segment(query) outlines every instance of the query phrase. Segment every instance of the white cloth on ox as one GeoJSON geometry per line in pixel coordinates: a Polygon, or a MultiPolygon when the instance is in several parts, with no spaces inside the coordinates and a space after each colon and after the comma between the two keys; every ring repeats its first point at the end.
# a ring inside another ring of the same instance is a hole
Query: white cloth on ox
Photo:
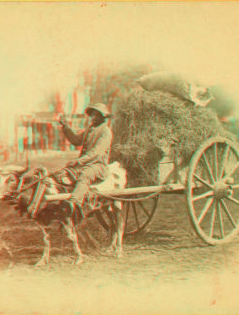
{"type": "Polygon", "coordinates": [[[165,90],[175,95],[179,96],[192,102],[197,106],[197,105],[205,107],[213,98],[213,97],[208,88],[204,86],[200,83],[194,82],[193,80],[185,78],[184,76],[178,73],[171,72],[167,71],[161,71],[142,76],[137,81],[141,86],[143,88],[148,91],[165,90]]]}
{"type": "Polygon", "coordinates": [[[99,184],[91,185],[90,188],[91,191],[97,191],[101,192],[109,190],[120,189],[125,188],[127,182],[126,171],[124,168],[122,168],[119,162],[115,162],[109,165],[108,166],[108,175],[106,179],[100,183],[99,184]]]}

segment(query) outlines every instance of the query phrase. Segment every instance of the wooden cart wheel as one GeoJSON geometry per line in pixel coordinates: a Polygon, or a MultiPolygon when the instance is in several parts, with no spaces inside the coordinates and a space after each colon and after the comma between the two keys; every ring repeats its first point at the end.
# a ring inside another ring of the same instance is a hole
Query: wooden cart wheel
{"type": "Polygon", "coordinates": [[[189,166],[189,172],[187,180],[187,197],[189,208],[189,213],[191,221],[198,235],[207,243],[213,245],[226,243],[235,237],[238,232],[239,226],[239,152],[236,146],[232,141],[219,137],[214,137],[204,142],[194,154],[189,166]]]}
{"type": "MultiPolygon", "coordinates": [[[[157,207],[159,196],[156,196],[152,198],[142,200],[134,201],[134,199],[141,199],[140,196],[131,196],[132,201],[123,201],[122,204],[123,204],[122,209],[123,207],[125,226],[124,235],[130,235],[143,230],[149,223],[153,217],[154,214],[157,207]]],[[[110,221],[114,219],[112,212],[108,212],[104,211],[101,212],[97,211],[96,216],[98,220],[101,225],[105,230],[109,231],[110,221]]]]}
{"type": "MultiPolygon", "coordinates": [[[[154,214],[157,207],[159,197],[158,195],[154,197],[147,199],[135,201],[127,201],[123,202],[124,215],[125,221],[125,228],[124,233],[125,235],[129,235],[134,234],[141,231],[149,224],[152,219],[154,214]]],[[[136,196],[135,199],[139,199],[139,195],[138,198],[136,196]]]]}

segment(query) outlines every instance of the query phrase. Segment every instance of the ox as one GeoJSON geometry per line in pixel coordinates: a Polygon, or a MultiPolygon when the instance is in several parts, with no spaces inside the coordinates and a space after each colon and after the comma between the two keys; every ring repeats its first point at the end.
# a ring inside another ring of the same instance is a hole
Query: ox
{"type": "Polygon", "coordinates": [[[59,185],[53,175],[49,174],[46,168],[36,168],[33,176],[27,176],[27,168],[16,166],[10,166],[3,168],[0,172],[0,198],[3,202],[7,202],[15,206],[15,209],[19,210],[20,215],[27,214],[29,218],[33,219],[43,232],[44,236],[44,251],[41,260],[35,265],[40,266],[48,264],[50,259],[50,228],[54,222],[58,222],[65,228],[68,237],[72,242],[76,256],[74,264],[79,264],[83,262],[82,253],[79,244],[76,229],[81,227],[83,220],[90,216],[95,211],[105,211],[110,219],[111,225],[109,250],[115,252],[116,257],[122,257],[122,243],[124,227],[124,222],[121,202],[113,200],[110,201],[95,192],[110,189],[124,188],[126,184],[126,172],[117,161],[109,165],[109,174],[105,181],[92,186],[89,195],[84,203],[84,209],[88,208],[88,211],[82,211],[71,193],[73,185],[68,172],[63,173],[63,181],[65,185],[59,185]]]}

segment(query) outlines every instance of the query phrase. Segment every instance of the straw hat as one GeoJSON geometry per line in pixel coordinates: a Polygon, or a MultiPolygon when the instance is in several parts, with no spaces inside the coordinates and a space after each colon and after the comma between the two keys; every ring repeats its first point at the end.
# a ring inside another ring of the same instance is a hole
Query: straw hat
{"type": "Polygon", "coordinates": [[[101,114],[104,118],[108,118],[111,117],[111,116],[106,105],[102,103],[96,103],[96,104],[88,106],[85,110],[85,113],[89,116],[91,116],[92,110],[95,110],[101,113],[101,114]]]}

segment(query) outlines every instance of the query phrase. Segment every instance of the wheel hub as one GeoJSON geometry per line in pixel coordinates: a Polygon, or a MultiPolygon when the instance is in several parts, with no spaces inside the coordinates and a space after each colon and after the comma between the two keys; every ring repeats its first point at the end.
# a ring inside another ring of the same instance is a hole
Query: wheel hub
{"type": "Polygon", "coordinates": [[[220,182],[216,182],[213,189],[214,190],[215,198],[220,199],[221,199],[232,196],[233,194],[233,190],[231,186],[226,183],[220,182]]]}

